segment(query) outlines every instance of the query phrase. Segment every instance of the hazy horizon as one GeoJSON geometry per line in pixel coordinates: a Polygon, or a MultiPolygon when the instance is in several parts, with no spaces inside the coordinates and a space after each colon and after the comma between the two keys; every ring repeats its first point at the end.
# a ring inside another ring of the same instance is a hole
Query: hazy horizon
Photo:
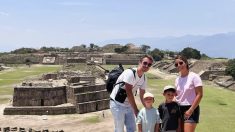
{"type": "Polygon", "coordinates": [[[44,46],[49,47],[66,47],[70,48],[75,45],[94,43],[99,43],[105,41],[117,39],[146,38],[161,38],[171,36],[179,37],[186,35],[199,35],[208,36],[221,33],[235,32],[235,0],[226,0],[222,1],[218,0],[209,0],[205,1],[201,0],[182,0],[178,1],[162,0],[151,0],[145,1],[127,0],[121,0],[117,1],[113,0],[108,1],[104,0],[97,1],[93,0],[42,0],[38,1],[20,0],[9,0],[7,1],[0,1],[0,52],[9,51],[22,47],[39,48],[44,46]]]}

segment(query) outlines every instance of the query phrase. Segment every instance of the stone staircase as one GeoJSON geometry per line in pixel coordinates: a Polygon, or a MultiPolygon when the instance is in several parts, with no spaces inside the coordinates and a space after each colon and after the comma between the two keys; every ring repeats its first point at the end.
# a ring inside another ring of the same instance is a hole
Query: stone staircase
{"type": "Polygon", "coordinates": [[[76,105],[77,109],[77,113],[86,113],[91,112],[98,111],[106,109],[109,109],[109,94],[106,90],[105,84],[98,84],[94,85],[84,85],[70,86],[69,88],[72,93],[72,97],[71,99],[75,102],[72,102],[76,105]]]}

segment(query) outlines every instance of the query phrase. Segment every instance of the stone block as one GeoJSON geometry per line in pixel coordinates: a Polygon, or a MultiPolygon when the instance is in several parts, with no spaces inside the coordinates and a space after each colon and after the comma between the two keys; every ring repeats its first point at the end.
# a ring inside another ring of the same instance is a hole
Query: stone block
{"type": "Polygon", "coordinates": [[[109,101],[111,100],[107,99],[102,99],[104,100],[88,101],[90,102],[78,103],[77,106],[77,112],[81,114],[84,113],[93,112],[102,110],[107,109],[109,109],[109,101]]]}

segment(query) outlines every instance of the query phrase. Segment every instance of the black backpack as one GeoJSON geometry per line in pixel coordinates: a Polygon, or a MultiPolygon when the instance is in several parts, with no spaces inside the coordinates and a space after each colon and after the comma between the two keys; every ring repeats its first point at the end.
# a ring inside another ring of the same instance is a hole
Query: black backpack
{"type": "MultiPolygon", "coordinates": [[[[111,93],[113,89],[116,84],[116,82],[118,78],[122,73],[124,70],[123,66],[121,65],[123,64],[119,64],[119,66],[114,68],[113,70],[110,70],[112,71],[108,74],[108,78],[106,82],[106,88],[108,93],[111,93]]],[[[135,77],[135,73],[136,71],[134,69],[130,68],[133,72],[133,73],[135,77]]]]}

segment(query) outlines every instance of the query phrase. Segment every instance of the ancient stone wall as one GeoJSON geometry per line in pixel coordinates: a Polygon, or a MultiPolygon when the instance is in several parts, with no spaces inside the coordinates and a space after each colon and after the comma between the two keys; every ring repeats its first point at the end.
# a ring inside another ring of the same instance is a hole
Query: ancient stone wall
{"type": "Polygon", "coordinates": [[[66,93],[66,88],[65,86],[51,87],[40,87],[22,86],[16,86],[14,89],[13,102],[13,106],[53,106],[62,104],[67,102],[66,93]]]}
{"type": "Polygon", "coordinates": [[[206,71],[200,72],[199,74],[202,80],[209,80],[210,76],[210,74],[222,76],[225,75],[225,71],[224,70],[218,71],[220,70],[208,70],[206,71]]]}
{"type": "Polygon", "coordinates": [[[71,105],[67,106],[47,106],[41,107],[37,106],[31,107],[33,106],[21,107],[6,107],[4,110],[4,115],[50,115],[67,114],[72,114],[76,113],[76,107],[74,105],[71,105]]]}
{"type": "Polygon", "coordinates": [[[139,61],[139,59],[107,59],[105,60],[106,64],[119,65],[117,64],[130,65],[138,65],[139,61]]]}
{"type": "Polygon", "coordinates": [[[69,97],[68,101],[73,101],[69,103],[71,103],[76,104],[77,108],[77,113],[85,113],[92,112],[109,108],[109,95],[107,91],[106,90],[105,84],[98,84],[94,85],[82,85],[70,86],[70,92],[75,92],[69,95],[72,95],[67,97],[69,97]]]}
{"type": "Polygon", "coordinates": [[[67,58],[67,63],[86,63],[86,58],[78,58],[74,57],[76,58],[67,58]]]}

